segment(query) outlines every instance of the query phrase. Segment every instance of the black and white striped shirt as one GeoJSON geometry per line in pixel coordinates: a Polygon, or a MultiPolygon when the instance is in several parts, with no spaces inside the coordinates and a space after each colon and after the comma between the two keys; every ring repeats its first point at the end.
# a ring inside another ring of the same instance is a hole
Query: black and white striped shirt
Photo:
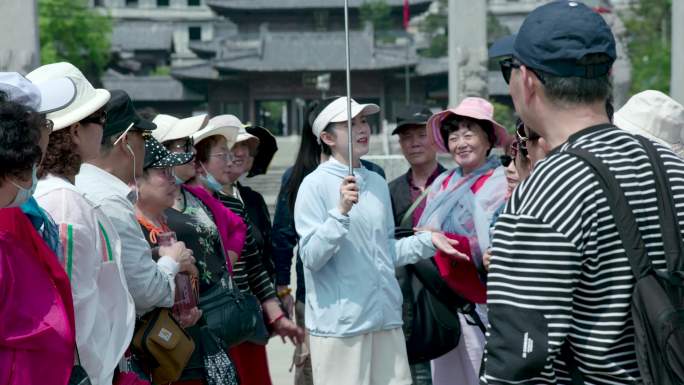
{"type": "Polygon", "coordinates": [[[262,302],[272,298],[276,298],[276,292],[274,284],[271,280],[266,267],[262,264],[261,251],[256,242],[254,235],[255,230],[245,210],[243,203],[234,197],[219,193],[216,197],[223,203],[223,205],[242,218],[247,227],[245,243],[240,257],[234,266],[234,278],[237,285],[242,292],[252,293],[262,302]]]}
{"type": "MultiPolygon", "coordinates": [[[[489,328],[486,353],[486,369],[483,384],[534,384],[569,383],[566,366],[559,354],[561,345],[568,340],[576,363],[583,375],[586,384],[634,384],[640,380],[634,349],[634,330],[630,309],[634,279],[605,196],[594,173],[586,163],[563,151],[570,147],[585,149],[601,159],[617,178],[632,208],[648,251],[656,268],[665,268],[652,169],[645,151],[633,136],[611,125],[599,125],[584,130],[570,137],[568,142],[537,165],[532,175],[517,188],[495,227],[493,240],[491,266],[488,277],[489,328]]],[[[657,146],[671,183],[680,225],[684,226],[684,161],[662,146],[657,146]]]]}

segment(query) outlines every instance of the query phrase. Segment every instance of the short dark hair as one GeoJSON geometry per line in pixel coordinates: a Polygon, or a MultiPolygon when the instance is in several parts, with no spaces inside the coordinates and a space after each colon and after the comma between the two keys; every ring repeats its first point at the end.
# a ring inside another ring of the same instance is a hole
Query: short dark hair
{"type": "Polygon", "coordinates": [[[222,137],[217,135],[213,135],[202,140],[194,145],[196,152],[195,159],[202,163],[206,163],[209,161],[210,149],[219,142],[222,137]]]}
{"type": "Polygon", "coordinates": [[[39,114],[34,111],[14,102],[0,102],[0,166],[0,180],[10,177],[16,178],[21,177],[27,172],[31,171],[34,165],[40,162],[42,154],[39,144],[42,129],[45,124],[45,119],[39,114]]]}
{"type": "MultiPolygon", "coordinates": [[[[545,92],[551,102],[559,104],[569,104],[574,105],[595,103],[599,101],[604,102],[609,98],[612,92],[612,85],[609,74],[593,78],[573,77],[562,77],[554,76],[544,72],[538,71],[542,72],[543,84],[545,92]]],[[[608,56],[604,54],[591,54],[579,61],[581,65],[603,64],[610,60],[608,56]]]]}
{"type": "Polygon", "coordinates": [[[497,140],[494,128],[492,123],[488,121],[475,119],[456,115],[452,115],[443,122],[441,132],[444,145],[448,148],[449,137],[451,133],[459,130],[459,122],[464,121],[469,121],[477,123],[482,128],[486,135],[489,142],[490,146],[485,155],[489,156],[491,151],[494,147],[497,140]]]}
{"type": "Polygon", "coordinates": [[[73,141],[70,128],[68,127],[50,134],[50,141],[38,174],[41,178],[49,173],[65,177],[74,177],[79,171],[82,161],[80,154],[75,150],[76,146],[73,141]]]}

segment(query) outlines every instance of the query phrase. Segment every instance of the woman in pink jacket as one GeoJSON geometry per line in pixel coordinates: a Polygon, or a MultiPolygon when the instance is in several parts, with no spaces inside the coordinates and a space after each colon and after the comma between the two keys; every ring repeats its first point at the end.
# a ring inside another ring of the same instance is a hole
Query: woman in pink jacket
{"type": "Polygon", "coordinates": [[[74,362],[75,340],[73,306],[69,281],[56,256],[37,233],[29,219],[18,207],[30,199],[37,184],[37,167],[41,159],[41,147],[51,128],[51,123],[36,112],[14,103],[0,102],[0,165],[0,230],[0,384],[21,385],[64,385],[68,382],[74,362]]]}

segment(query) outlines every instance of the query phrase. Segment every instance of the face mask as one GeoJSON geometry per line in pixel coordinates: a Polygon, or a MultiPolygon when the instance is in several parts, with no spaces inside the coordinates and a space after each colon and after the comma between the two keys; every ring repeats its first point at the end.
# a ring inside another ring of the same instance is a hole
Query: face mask
{"type": "Polygon", "coordinates": [[[179,176],[174,175],[175,180],[175,184],[178,185],[182,185],[186,182],[178,177],[179,176]]]}
{"type": "Polygon", "coordinates": [[[215,177],[205,169],[203,165],[200,164],[202,168],[205,172],[207,174],[206,176],[200,175],[198,175],[201,181],[211,190],[215,192],[219,192],[223,189],[223,185],[217,181],[215,177]]]}
{"type": "Polygon", "coordinates": [[[32,170],[32,183],[29,188],[25,188],[12,181],[8,181],[18,189],[17,194],[14,199],[7,207],[19,207],[30,199],[34,193],[37,187],[38,180],[37,175],[37,164],[34,164],[32,170]]]}

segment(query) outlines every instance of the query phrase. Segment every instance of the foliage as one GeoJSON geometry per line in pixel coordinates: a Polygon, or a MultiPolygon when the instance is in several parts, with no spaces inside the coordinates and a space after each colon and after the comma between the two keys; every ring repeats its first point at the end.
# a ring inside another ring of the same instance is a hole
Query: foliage
{"type": "Polygon", "coordinates": [[[40,38],[42,63],[46,64],[63,61],[69,62],[79,68],[93,84],[100,84],[99,78],[108,63],[110,56],[112,21],[108,15],[103,15],[90,8],[88,0],[39,0],[38,4],[39,10],[40,38]]]}
{"type": "Polygon", "coordinates": [[[151,76],[169,76],[171,73],[171,68],[168,66],[158,66],[151,72],[151,76]]]}
{"type": "Polygon", "coordinates": [[[629,11],[624,17],[625,23],[628,33],[628,52],[632,67],[632,79],[631,92],[634,93],[649,89],[659,90],[665,93],[669,93],[671,66],[670,62],[671,42],[671,27],[672,17],[671,0],[638,0],[633,3],[629,11]]]}
{"type": "MultiPolygon", "coordinates": [[[[419,25],[419,30],[427,35],[430,42],[430,46],[419,53],[426,57],[443,57],[448,55],[448,0],[438,0],[438,12],[428,14],[419,25]]],[[[507,27],[501,24],[496,16],[488,11],[486,24],[487,30],[487,39],[489,43],[494,41],[511,33],[507,27]]]]}
{"type": "Polygon", "coordinates": [[[360,13],[361,19],[364,23],[368,22],[372,23],[375,31],[381,32],[390,30],[392,27],[391,8],[385,0],[368,0],[363,3],[360,8],[360,13]]]}
{"type": "Polygon", "coordinates": [[[506,128],[509,133],[513,134],[515,131],[515,124],[516,120],[515,113],[514,109],[507,105],[490,100],[494,107],[494,120],[501,124],[506,128]]]}

